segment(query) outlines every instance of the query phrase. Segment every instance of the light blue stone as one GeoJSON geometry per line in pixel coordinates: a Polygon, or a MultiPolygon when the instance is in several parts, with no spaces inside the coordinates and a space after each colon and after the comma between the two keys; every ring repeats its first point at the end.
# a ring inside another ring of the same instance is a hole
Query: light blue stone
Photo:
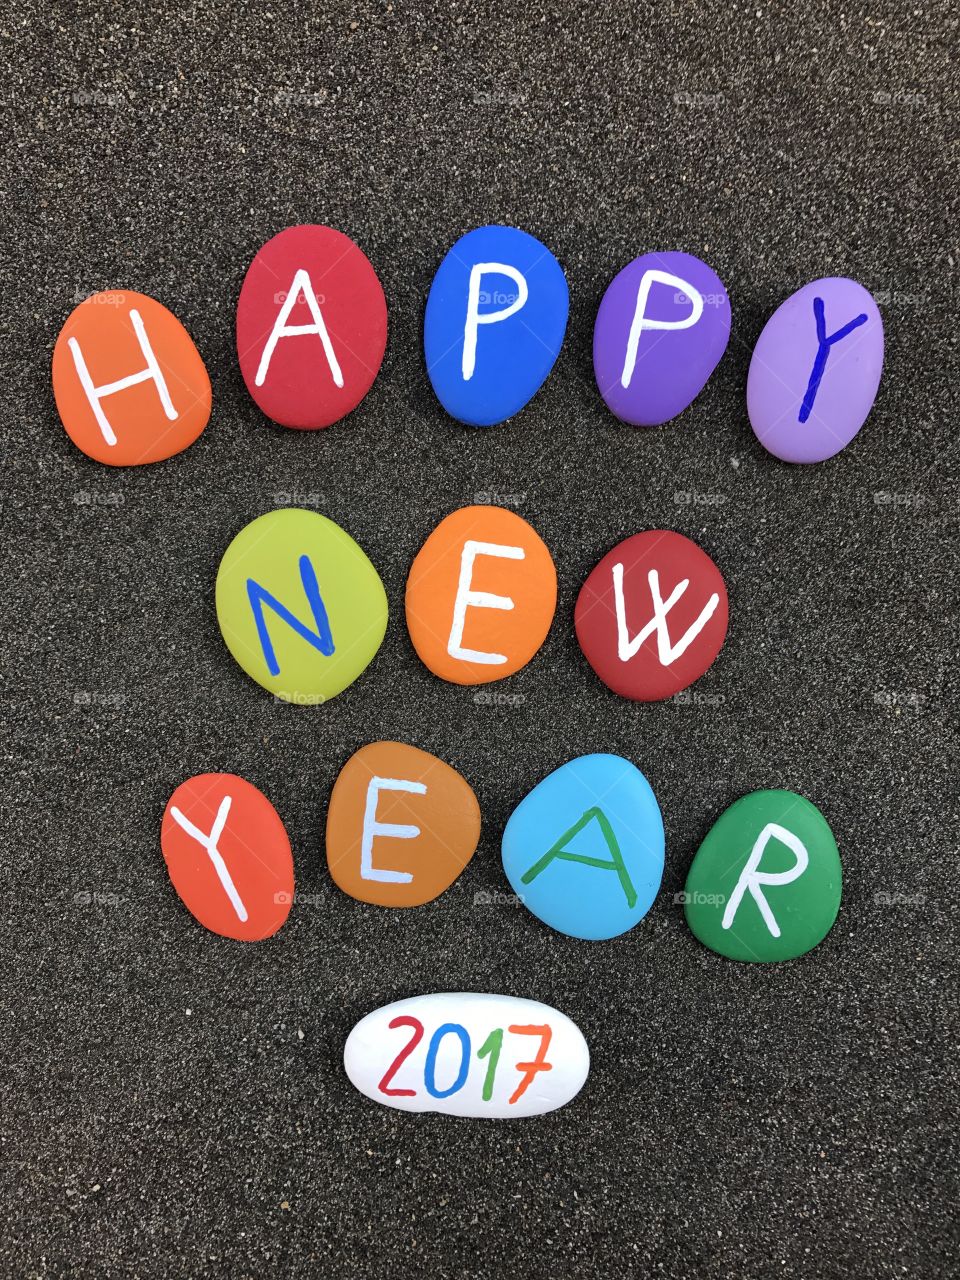
{"type": "Polygon", "coordinates": [[[503,422],[525,406],[548,377],[563,343],[569,308],[568,284],[558,261],[540,241],[517,228],[488,225],[465,234],[450,249],[435,275],[427,301],[424,329],[425,362],[435,393],[448,414],[469,425],[488,426],[503,422]]]}
{"type": "Polygon", "coordinates": [[[638,923],[648,911],[661,884],[664,864],[664,830],[658,802],[645,776],[628,760],[611,754],[593,754],[574,759],[549,775],[532,790],[510,816],[502,838],[503,868],[513,889],[532,913],[559,932],[583,939],[609,939],[625,932],[638,923]]]}

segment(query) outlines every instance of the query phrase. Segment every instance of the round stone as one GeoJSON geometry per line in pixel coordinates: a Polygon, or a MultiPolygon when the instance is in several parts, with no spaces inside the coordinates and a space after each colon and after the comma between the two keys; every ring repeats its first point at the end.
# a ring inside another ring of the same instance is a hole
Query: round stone
{"type": "Polygon", "coordinates": [[[512,813],[501,840],[504,871],[515,893],[534,915],[559,932],[583,939],[610,939],[634,927],[650,909],[661,882],[664,863],[664,831],[659,806],[646,777],[630,762],[616,755],[596,754],[576,758],[550,774],[531,791],[512,813]]]}
{"type": "Polygon", "coordinates": [[[539,241],[522,230],[506,226],[484,226],[462,236],[443,259],[430,288],[425,312],[424,345],[428,374],[438,399],[449,414],[468,425],[491,426],[512,417],[530,401],[549,375],[562,345],[570,306],[566,277],[556,257],[539,241]]]}
{"type": "Polygon", "coordinates": [[[707,671],[722,647],[728,626],[728,598],[723,578],[710,557],[688,538],[674,532],[659,530],[636,534],[620,543],[600,561],[585,581],[577,599],[574,618],[578,641],[591,667],[604,683],[623,697],[646,702],[666,699],[685,689],[707,671]]]}
{"type": "Polygon", "coordinates": [[[777,458],[794,463],[813,463],[829,459],[851,442],[866,420],[876,396],[882,371],[884,346],[882,319],[872,295],[856,281],[845,278],[824,278],[808,284],[789,297],[771,316],[761,333],[751,358],[747,386],[747,407],[752,428],[763,446],[777,458]]]}
{"type": "Polygon", "coordinates": [[[341,890],[359,901],[390,907],[415,907],[434,900],[455,881],[472,857],[479,839],[481,822],[479,805],[472,789],[458,772],[438,758],[415,747],[396,742],[374,742],[362,748],[350,758],[336,780],[329,802],[326,829],[326,853],[330,874],[341,890]]]}
{"type": "Polygon", "coordinates": [[[412,564],[406,587],[406,620],[412,642],[423,663],[438,677],[460,685],[486,684],[514,673],[528,663],[545,640],[556,609],[557,578],[550,552],[533,528],[513,511],[493,506],[470,506],[451,513],[433,530],[412,564]]]}
{"type": "Polygon", "coordinates": [[[261,410],[276,423],[290,428],[317,429],[334,424],[355,408],[371,388],[383,360],[387,336],[387,309],[383,290],[372,265],[359,247],[343,233],[328,226],[306,225],[287,228],[268,241],[254,257],[241,287],[236,320],[237,352],[246,387],[261,410]]]}
{"type": "Polygon", "coordinates": [[[620,271],[606,290],[596,317],[593,352],[596,382],[606,404],[617,417],[630,424],[647,426],[665,423],[685,410],[701,392],[728,345],[732,312],[725,286],[713,270],[699,258],[680,252],[644,254],[620,271]]]}
{"type": "Polygon", "coordinates": [[[188,448],[204,430],[211,412],[211,387],[206,368],[190,336],[176,317],[156,300],[137,292],[122,290],[93,294],[73,310],[61,330],[53,352],[52,371],[53,392],[61,421],[74,444],[89,457],[112,466],[136,466],[164,460],[188,448]]]}
{"type": "Polygon", "coordinates": [[[742,961],[771,962],[793,959],[815,948],[829,932],[838,914],[841,898],[841,861],[832,831],[818,808],[803,796],[784,790],[762,790],[744,796],[728,808],[709,831],[691,865],[685,888],[685,917],[692,932],[705,945],[723,956],[742,961]]]}
{"type": "Polygon", "coordinates": [[[385,591],[377,572],[358,544],[338,524],[315,512],[288,507],[268,513],[252,521],[232,540],[221,561],[216,582],[216,608],[219,625],[230,652],[247,674],[276,697],[295,703],[324,703],[344,690],[363,672],[378,651],[386,629],[388,611],[385,591]]]}
{"type": "Polygon", "coordinates": [[[186,907],[200,923],[216,934],[243,941],[258,941],[276,933],[287,919],[294,894],[294,870],[289,840],[282,821],[269,800],[247,780],[229,773],[214,773],[195,776],[179,785],[168,802],[161,825],[161,848],[173,886],[186,907]]]}
{"type": "Polygon", "coordinates": [[[587,1078],[590,1064],[589,1048],[577,1025],[557,1010],[534,1000],[483,993],[438,993],[411,997],[373,1011],[353,1027],[344,1047],[344,1069],[352,1084],[369,1099],[406,1112],[435,1112],[462,1117],[508,1119],[544,1114],[566,1104],[579,1092],[587,1078]]]}

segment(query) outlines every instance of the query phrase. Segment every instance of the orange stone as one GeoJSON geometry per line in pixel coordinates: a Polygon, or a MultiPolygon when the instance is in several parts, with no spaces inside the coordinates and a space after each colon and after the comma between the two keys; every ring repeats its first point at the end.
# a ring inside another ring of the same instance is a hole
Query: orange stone
{"type": "Polygon", "coordinates": [[[155,300],[131,290],[92,294],[71,313],[59,334],[53,354],[52,379],[57,408],[68,435],[84,454],[107,465],[130,466],[160,461],[183,451],[198,438],[210,418],[211,388],[205,365],[187,331],[171,312],[155,300]]]}
{"type": "Polygon", "coordinates": [[[527,664],[545,640],[556,609],[557,578],[550,552],[533,528],[515,512],[494,506],[469,506],[451,513],[434,529],[413,562],[406,586],[406,620],[412,642],[423,663],[438,677],[460,685],[484,684],[511,675],[527,664]]]}
{"type": "Polygon", "coordinates": [[[329,802],[326,830],[327,861],[332,878],[345,893],[358,900],[388,907],[413,907],[432,901],[454,882],[471,858],[478,844],[481,823],[479,804],[472,789],[456,770],[426,751],[398,742],[377,742],[365,746],[350,758],[337,778],[329,802]]]}
{"type": "Polygon", "coordinates": [[[237,775],[218,773],[198,775],[179,785],[168,802],[161,826],[161,847],[171,881],[182,901],[199,922],[218,935],[244,941],[257,941],[276,933],[288,917],[294,893],[294,871],[289,840],[283,823],[270,801],[253,785],[237,775]]]}

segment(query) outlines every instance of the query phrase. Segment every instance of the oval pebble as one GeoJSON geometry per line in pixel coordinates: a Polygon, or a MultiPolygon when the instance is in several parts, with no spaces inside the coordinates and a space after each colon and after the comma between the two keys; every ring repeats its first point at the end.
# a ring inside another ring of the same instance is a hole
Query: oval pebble
{"type": "Polygon", "coordinates": [[[502,836],[503,869],[516,895],[533,914],[555,930],[579,939],[610,939],[634,927],[648,911],[660,886],[664,863],[664,830],[660,810],[649,782],[633,763],[614,754],[592,754],[573,759],[543,779],[513,811],[502,836]]]}
{"type": "Polygon", "coordinates": [[[513,511],[493,506],[470,506],[451,513],[434,529],[415,558],[408,577],[405,600],[406,620],[411,640],[421,660],[437,676],[452,683],[467,685],[488,683],[515,673],[529,662],[544,642],[556,610],[557,576],[550,552],[534,529],[513,511]]]}
{"type": "Polygon", "coordinates": [[[434,900],[456,880],[475,852],[480,834],[481,818],[478,800],[468,783],[455,769],[429,753],[400,742],[374,742],[363,747],[349,759],[334,784],[328,808],[326,828],[326,857],[331,876],[342,891],[359,901],[397,908],[418,906],[434,900]]]}
{"type": "Polygon", "coordinates": [[[583,653],[599,678],[621,696],[638,701],[657,701],[675,696],[704,674],[716,658],[724,642],[728,623],[728,598],[723,578],[711,558],[691,540],[673,531],[655,530],[633,535],[616,546],[597,565],[583,584],[575,608],[575,630],[583,653]]]}
{"type": "Polygon", "coordinates": [[[372,386],[382,363],[387,340],[387,309],[383,289],[371,263],[361,249],[344,233],[324,225],[304,225],[287,228],[268,241],[256,254],[246,274],[238,301],[236,321],[237,352],[244,383],[258,407],[276,423],[294,429],[320,429],[335,423],[356,408],[372,386]]]}
{"type": "Polygon", "coordinates": [[[53,390],[60,419],[74,444],[87,456],[112,466],[144,465],[172,457],[192,444],[204,430],[211,413],[211,386],[204,362],[183,325],[164,305],[147,296],[127,289],[93,294],[76,307],[64,323],[55,345],[52,363],[53,390]]]}
{"type": "Polygon", "coordinates": [[[621,270],[608,287],[599,307],[594,330],[593,353],[595,378],[601,395],[610,410],[625,423],[648,426],[663,424],[683,412],[700,393],[719,362],[729,342],[732,312],[724,284],[708,265],[692,255],[680,252],[646,253],[621,270]]]}
{"type": "Polygon", "coordinates": [[[816,806],[802,796],[786,790],[761,790],[740,798],[723,813],[706,836],[691,865],[685,888],[685,917],[692,932],[706,946],[725,957],[743,961],[774,962],[798,958],[819,944],[831,929],[839,911],[842,883],[840,855],[829,824],[816,806]]]}
{"type": "Polygon", "coordinates": [[[382,643],[388,616],[387,598],[379,575],[359,545],[338,524],[315,512],[294,507],[272,511],[247,524],[230,543],[221,561],[216,579],[216,609],[219,626],[231,655],[249,676],[279,699],[308,705],[326,702],[347,688],[369,665],[382,643]]]}
{"type": "Polygon", "coordinates": [[[527,233],[509,226],[486,226],[468,232],[457,241],[440,264],[429,291],[424,321],[424,348],[428,374],[438,399],[451,416],[469,425],[490,426],[510,418],[527,404],[548,377],[563,343],[569,308],[568,286],[561,265],[545,245],[527,233]]]}
{"type": "Polygon", "coordinates": [[[851,442],[866,420],[876,396],[882,371],[884,346],[882,319],[873,296],[858,282],[845,278],[826,278],[811,282],[787,298],[767,321],[754,349],[748,373],[747,406],[752,429],[765,448],[776,457],[794,463],[813,463],[829,459],[851,442]]]}
{"type": "Polygon", "coordinates": [[[168,801],[161,825],[161,848],[173,886],[186,907],[201,924],[218,935],[243,941],[259,941],[276,933],[287,919],[294,894],[294,873],[290,844],[283,822],[268,799],[252,783],[228,773],[211,773],[195,776],[180,784],[168,801]]]}
{"type": "Polygon", "coordinates": [[[581,1090],[590,1069],[589,1049],[579,1028],[563,1013],[536,1001],[502,995],[474,993],[437,993],[400,1000],[368,1014],[351,1031],[344,1047],[344,1066],[351,1083],[365,1096],[386,1106],[410,1112],[438,1112],[459,1117],[510,1119],[543,1114],[566,1104],[581,1090]]]}

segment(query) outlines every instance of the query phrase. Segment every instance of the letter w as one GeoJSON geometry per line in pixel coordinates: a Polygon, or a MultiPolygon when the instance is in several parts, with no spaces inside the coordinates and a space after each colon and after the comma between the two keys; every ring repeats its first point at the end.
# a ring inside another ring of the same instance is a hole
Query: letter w
{"type": "Polygon", "coordinates": [[[274,676],[279,675],[280,669],[266,623],[264,606],[269,607],[303,639],[325,656],[331,656],[336,649],[315,571],[308,556],[303,554],[298,562],[302,585],[312,612],[316,631],[305,625],[269,592],[253,579],[247,579],[248,598],[255,618],[259,639],[270,674],[274,676]]]}

